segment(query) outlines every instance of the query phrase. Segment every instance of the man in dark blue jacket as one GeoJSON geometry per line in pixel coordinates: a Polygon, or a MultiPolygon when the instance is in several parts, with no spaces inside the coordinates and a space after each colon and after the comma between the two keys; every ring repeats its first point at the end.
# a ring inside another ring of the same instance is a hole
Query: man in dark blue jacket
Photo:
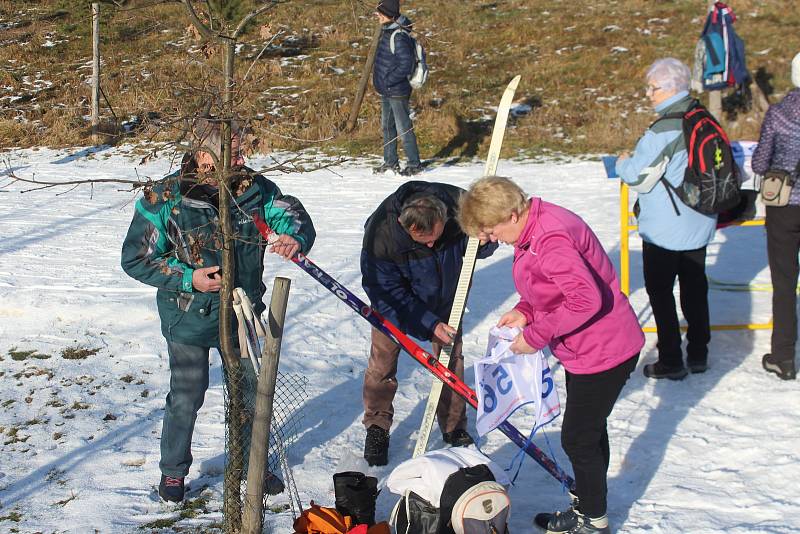
{"type": "Polygon", "coordinates": [[[374,169],[374,173],[382,173],[389,170],[399,172],[397,139],[401,137],[408,161],[408,165],[400,174],[408,176],[417,174],[422,171],[416,137],[410,115],[410,97],[412,90],[409,79],[416,65],[416,54],[413,42],[408,33],[412,22],[399,12],[399,0],[383,0],[378,3],[375,13],[383,27],[376,55],[373,73],[373,83],[376,91],[381,97],[382,109],[381,122],[383,133],[384,163],[374,169]]]}
{"type": "MultiPolygon", "coordinates": [[[[419,339],[432,341],[433,353],[438,355],[443,345],[454,343],[449,368],[462,379],[464,363],[461,353],[461,333],[447,325],[462,265],[468,239],[459,226],[455,218],[459,198],[464,190],[448,184],[410,181],[386,198],[366,222],[361,259],[362,283],[373,307],[404,332],[419,339]]],[[[363,397],[365,412],[363,422],[367,430],[364,456],[371,465],[386,465],[388,461],[389,431],[393,417],[392,403],[397,387],[396,372],[400,346],[373,327],[369,362],[364,380],[363,397]]],[[[466,413],[465,400],[444,387],[437,410],[437,416],[445,443],[459,446],[474,443],[466,430],[466,413]]],[[[487,258],[498,247],[495,242],[480,246],[478,257],[487,258]]]]}

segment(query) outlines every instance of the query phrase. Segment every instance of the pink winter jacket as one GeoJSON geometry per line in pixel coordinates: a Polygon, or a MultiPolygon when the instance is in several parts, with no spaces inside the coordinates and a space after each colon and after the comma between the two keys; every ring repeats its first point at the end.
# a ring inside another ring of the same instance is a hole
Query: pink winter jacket
{"type": "Polygon", "coordinates": [[[524,339],[537,350],[548,346],[569,372],[576,374],[593,374],[613,368],[635,355],[644,346],[644,336],[626,296],[620,291],[618,278],[611,262],[594,233],[581,218],[566,209],[533,197],[528,221],[515,246],[513,270],[514,283],[521,299],[515,308],[526,316],[529,325],[523,331],[524,339]]]}

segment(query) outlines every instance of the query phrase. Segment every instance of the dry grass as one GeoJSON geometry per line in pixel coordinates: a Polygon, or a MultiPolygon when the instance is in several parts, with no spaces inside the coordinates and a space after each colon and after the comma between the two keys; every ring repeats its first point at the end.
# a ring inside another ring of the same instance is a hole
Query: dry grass
{"type": "MultiPolygon", "coordinates": [[[[611,152],[630,147],[652,118],[643,93],[645,67],[658,57],[673,56],[689,61],[703,22],[705,1],[606,0],[581,4],[554,0],[481,0],[475,1],[407,0],[403,5],[427,49],[432,73],[427,86],[414,94],[416,125],[423,156],[445,158],[485,154],[494,110],[505,83],[515,74],[523,75],[516,102],[529,104],[534,111],[514,119],[505,144],[506,155],[539,153],[543,148],[568,153],[611,152]]],[[[357,155],[380,152],[379,101],[370,91],[361,112],[360,126],[354,134],[337,134],[337,127],[346,121],[374,25],[370,1],[311,0],[287,2],[261,20],[274,32],[284,32],[257,62],[252,60],[264,45],[257,24],[248,31],[237,61],[239,77],[253,64],[240,98],[239,112],[250,119],[265,148],[317,147],[357,155]],[[298,140],[330,139],[308,144],[298,140]]],[[[90,28],[86,2],[70,1],[0,0],[0,145],[5,146],[88,144],[90,28]]],[[[173,118],[194,114],[219,82],[220,51],[207,60],[198,41],[185,32],[189,21],[180,5],[173,3],[126,11],[116,11],[104,3],[102,25],[104,65],[103,88],[119,121],[159,114],[162,124],[142,121],[133,136],[141,140],[174,138],[175,131],[163,126],[173,118]]],[[[732,3],[739,17],[736,28],[747,44],[749,69],[754,73],[761,69],[774,88],[773,100],[789,88],[789,61],[800,48],[800,13],[793,0],[740,0],[732,3]]],[[[757,138],[759,121],[744,118],[734,134],[741,138],[757,138]]],[[[103,107],[104,120],[114,122],[108,106],[103,107]]],[[[117,127],[105,128],[111,134],[120,133],[117,127]]]]}

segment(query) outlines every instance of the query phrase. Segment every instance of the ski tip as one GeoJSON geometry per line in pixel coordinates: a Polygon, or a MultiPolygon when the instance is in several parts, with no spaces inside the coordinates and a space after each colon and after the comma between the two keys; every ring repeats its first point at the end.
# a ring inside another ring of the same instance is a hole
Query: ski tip
{"type": "Polygon", "coordinates": [[[521,75],[516,75],[511,81],[507,87],[516,90],[517,87],[521,79],[521,75]]]}

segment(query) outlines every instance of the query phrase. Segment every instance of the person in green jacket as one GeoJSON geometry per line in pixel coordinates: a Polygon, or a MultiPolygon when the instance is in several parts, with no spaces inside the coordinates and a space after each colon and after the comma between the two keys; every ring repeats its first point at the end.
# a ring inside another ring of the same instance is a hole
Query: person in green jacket
{"type": "MultiPolygon", "coordinates": [[[[221,238],[219,219],[219,191],[216,180],[214,155],[222,154],[221,124],[210,119],[198,119],[193,129],[193,151],[184,155],[180,169],[147,190],[136,205],[133,219],[122,247],[121,264],[124,271],[134,279],[157,288],[156,298],[162,333],[166,340],[170,367],[170,390],[167,396],[160,446],[161,451],[159,495],[166,500],[180,503],[184,496],[184,480],[192,463],[191,440],[196,418],[209,383],[209,349],[219,347],[219,319],[221,276],[221,238]]],[[[313,244],[316,234],[308,213],[296,198],[283,194],[275,184],[246,166],[240,151],[241,133],[234,125],[231,188],[235,198],[231,208],[231,222],[237,238],[234,243],[235,271],[234,285],[244,289],[259,315],[266,307],[262,301],[266,288],[262,280],[266,250],[288,259],[299,251],[307,253],[313,244]],[[260,235],[253,221],[255,215],[261,216],[279,236],[269,247],[260,235]]],[[[242,360],[249,389],[254,388],[255,376],[249,360],[242,360]]],[[[267,485],[272,492],[283,491],[281,481],[274,477],[267,485]]]]}

